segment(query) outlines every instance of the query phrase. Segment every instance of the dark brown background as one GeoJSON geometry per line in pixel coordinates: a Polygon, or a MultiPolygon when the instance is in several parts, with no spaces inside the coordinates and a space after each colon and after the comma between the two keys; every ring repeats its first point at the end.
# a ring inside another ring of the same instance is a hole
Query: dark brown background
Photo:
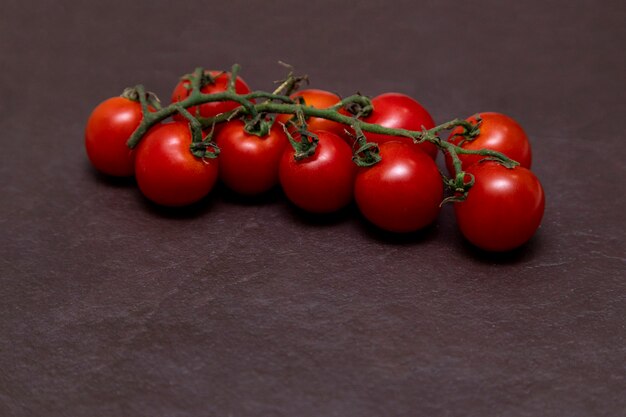
{"type": "Polygon", "coordinates": [[[0,416],[626,416],[625,245],[624,52],[626,12],[622,1],[448,2],[382,1],[249,2],[245,1],[195,2],[114,1],[106,3],[3,1],[0,20],[0,177],[0,416]],[[139,81],[167,98],[178,76],[199,65],[223,69],[238,61],[250,86],[267,90],[284,74],[279,58],[309,74],[314,85],[342,93],[400,91],[420,99],[439,122],[479,111],[502,111],[518,119],[529,133],[534,149],[534,169],[546,188],[547,202],[544,224],[530,244],[507,256],[488,256],[471,249],[457,232],[450,206],[444,209],[435,227],[414,236],[394,237],[372,230],[353,209],[318,220],[295,211],[278,192],[249,203],[220,190],[196,207],[176,213],[147,204],[131,182],[109,181],[91,170],[83,151],[83,128],[89,112],[100,101],[139,81]]]}

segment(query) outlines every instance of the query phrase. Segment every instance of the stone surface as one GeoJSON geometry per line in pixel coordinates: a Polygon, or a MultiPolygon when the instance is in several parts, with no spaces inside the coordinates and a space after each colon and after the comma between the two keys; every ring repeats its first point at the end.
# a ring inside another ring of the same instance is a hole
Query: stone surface
{"type": "Polygon", "coordinates": [[[619,416],[626,411],[626,349],[625,148],[623,144],[625,7],[620,1],[438,2],[323,1],[309,2],[126,2],[89,3],[3,2],[0,26],[0,408],[1,416],[619,416]],[[197,206],[182,211],[162,210],[144,201],[132,181],[111,181],[92,171],[83,150],[83,130],[88,113],[99,102],[140,81],[166,99],[179,76],[199,65],[223,69],[238,61],[252,87],[269,90],[283,74],[279,59],[310,75],[313,86],[344,94],[400,91],[418,98],[439,122],[481,111],[499,111],[515,117],[531,135],[535,171],[544,184],[548,200],[543,225],[531,243],[507,256],[484,255],[468,246],[455,228],[451,207],[445,207],[436,225],[417,235],[398,237],[375,231],[351,208],[323,219],[304,215],[291,207],[278,190],[256,201],[246,201],[220,189],[197,206]]]}

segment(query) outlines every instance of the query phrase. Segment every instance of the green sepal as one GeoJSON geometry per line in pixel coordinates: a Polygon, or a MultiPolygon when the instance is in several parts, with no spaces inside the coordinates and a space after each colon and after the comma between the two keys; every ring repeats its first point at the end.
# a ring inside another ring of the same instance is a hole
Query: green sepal
{"type": "Polygon", "coordinates": [[[358,148],[353,153],[352,161],[359,167],[369,167],[381,161],[382,157],[380,156],[378,144],[373,142],[367,142],[367,139],[360,125],[361,122],[355,117],[351,127],[355,133],[353,134],[346,130],[346,133],[350,136],[354,138],[354,146],[358,145],[358,148]]]}
{"type": "Polygon", "coordinates": [[[271,127],[273,123],[273,119],[268,119],[265,114],[259,113],[254,117],[246,120],[244,119],[245,124],[244,129],[247,133],[261,137],[266,137],[270,132],[271,127]]]}
{"type": "Polygon", "coordinates": [[[139,93],[136,86],[134,87],[128,87],[124,89],[120,96],[120,97],[125,98],[132,101],[138,102],[140,101],[139,97],[139,93]]]}
{"type": "Polygon", "coordinates": [[[318,136],[311,132],[306,130],[306,126],[298,126],[298,132],[301,138],[299,142],[295,140],[287,128],[286,125],[281,123],[284,131],[290,143],[294,150],[294,159],[298,161],[314,156],[319,140],[318,136]]]}
{"type": "Polygon", "coordinates": [[[211,140],[204,140],[199,142],[192,142],[190,146],[190,150],[193,155],[198,158],[203,159],[212,159],[217,158],[220,153],[220,150],[216,143],[211,140]]]}
{"type": "Polygon", "coordinates": [[[365,117],[369,116],[374,109],[370,98],[361,94],[359,91],[355,95],[350,97],[348,102],[342,102],[342,107],[348,112],[357,118],[365,117]]]}
{"type": "Polygon", "coordinates": [[[453,195],[444,198],[440,204],[440,207],[447,203],[453,203],[465,201],[471,188],[475,182],[475,178],[473,174],[462,171],[457,173],[454,179],[449,178],[440,172],[445,186],[453,191],[453,195]],[[468,182],[464,181],[467,174],[470,177],[468,182]]]}
{"type": "Polygon", "coordinates": [[[371,142],[366,142],[362,144],[361,143],[359,148],[354,151],[353,155],[352,160],[357,166],[362,167],[369,167],[374,165],[382,160],[382,157],[380,156],[378,144],[371,142]]]}

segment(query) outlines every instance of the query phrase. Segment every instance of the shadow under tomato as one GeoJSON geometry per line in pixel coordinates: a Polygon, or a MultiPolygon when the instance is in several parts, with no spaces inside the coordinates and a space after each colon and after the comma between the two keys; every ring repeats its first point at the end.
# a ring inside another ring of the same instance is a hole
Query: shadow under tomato
{"type": "Polygon", "coordinates": [[[125,177],[117,177],[104,174],[97,170],[87,163],[86,166],[86,170],[90,171],[90,175],[99,183],[110,187],[117,188],[126,188],[136,186],[136,181],[133,176],[125,177]]]}
{"type": "Polygon", "coordinates": [[[277,186],[259,195],[251,196],[239,194],[236,192],[230,189],[223,183],[219,182],[213,192],[220,196],[220,199],[226,203],[241,206],[257,206],[262,205],[275,204],[283,198],[281,189],[277,186]]]}
{"type": "Polygon", "coordinates": [[[542,243],[540,235],[536,235],[532,239],[521,246],[512,250],[504,252],[492,252],[481,249],[475,246],[462,236],[461,232],[457,232],[457,237],[460,242],[458,245],[465,255],[474,259],[479,262],[489,264],[493,264],[512,265],[524,263],[529,261],[535,257],[537,253],[541,252],[540,247],[542,243]]]}
{"type": "Polygon", "coordinates": [[[333,226],[348,221],[356,215],[356,207],[354,203],[352,203],[345,207],[337,211],[329,213],[314,213],[308,212],[294,205],[283,195],[282,197],[284,204],[287,208],[287,214],[293,219],[308,226],[333,226]]]}
{"type": "Polygon", "coordinates": [[[363,231],[367,237],[381,242],[387,244],[399,245],[420,244],[432,241],[436,239],[439,231],[439,228],[436,222],[418,231],[403,233],[392,232],[381,229],[370,222],[363,216],[359,213],[355,214],[359,217],[363,231]]]}
{"type": "Polygon", "coordinates": [[[195,203],[186,206],[178,207],[169,207],[156,204],[141,194],[140,190],[137,190],[138,198],[141,199],[142,204],[149,213],[160,217],[164,217],[170,219],[180,219],[182,220],[195,218],[210,212],[215,204],[216,198],[216,190],[212,190],[207,196],[195,203]]]}

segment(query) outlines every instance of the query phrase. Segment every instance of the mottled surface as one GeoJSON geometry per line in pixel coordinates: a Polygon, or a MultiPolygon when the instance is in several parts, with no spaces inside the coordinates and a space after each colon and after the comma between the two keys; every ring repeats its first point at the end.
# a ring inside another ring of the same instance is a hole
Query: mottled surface
{"type": "Polygon", "coordinates": [[[0,416],[622,416],[626,414],[626,296],[624,103],[626,16],[623,1],[438,2],[324,1],[298,2],[171,2],[170,8],[148,1],[81,2],[3,1],[0,24],[0,416]],[[132,182],[106,180],[89,167],[82,145],[85,120],[96,103],[139,81],[166,98],[178,77],[198,65],[223,69],[238,61],[250,86],[267,90],[283,73],[279,58],[310,74],[314,86],[347,94],[357,91],[372,95],[395,90],[413,95],[429,108],[438,122],[480,111],[500,111],[519,119],[532,138],[535,171],[545,186],[547,202],[544,224],[530,244],[507,256],[488,256],[471,249],[457,232],[450,206],[444,209],[435,227],[415,236],[397,238],[372,230],[352,208],[330,218],[316,219],[295,211],[278,191],[258,201],[245,201],[220,190],[192,209],[177,212],[159,209],[144,201],[132,182]]]}

